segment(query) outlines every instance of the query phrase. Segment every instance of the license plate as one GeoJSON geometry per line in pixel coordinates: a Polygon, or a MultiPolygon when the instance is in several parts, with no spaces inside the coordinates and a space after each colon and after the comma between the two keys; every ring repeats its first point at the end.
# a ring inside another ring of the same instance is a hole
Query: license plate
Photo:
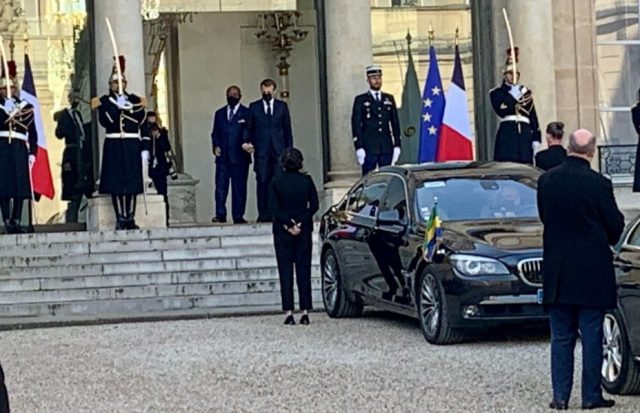
{"type": "Polygon", "coordinates": [[[537,292],[537,303],[539,304],[543,304],[543,289],[538,289],[537,292]]]}

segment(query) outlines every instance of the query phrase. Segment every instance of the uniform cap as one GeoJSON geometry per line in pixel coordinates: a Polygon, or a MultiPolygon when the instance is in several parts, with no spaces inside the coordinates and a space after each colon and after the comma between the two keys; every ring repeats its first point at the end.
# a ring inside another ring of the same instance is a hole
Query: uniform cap
{"type": "Polygon", "coordinates": [[[366,73],[367,77],[377,75],[382,75],[382,70],[381,66],[377,65],[371,65],[366,67],[366,73]]]}

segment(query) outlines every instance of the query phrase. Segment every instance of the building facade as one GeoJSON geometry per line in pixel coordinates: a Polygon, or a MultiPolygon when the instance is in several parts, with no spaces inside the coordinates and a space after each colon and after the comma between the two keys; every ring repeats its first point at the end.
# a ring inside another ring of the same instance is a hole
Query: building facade
{"type": "MultiPolygon", "coordinates": [[[[629,189],[637,138],[628,111],[636,102],[640,78],[635,68],[640,56],[640,0],[367,0],[107,0],[10,0],[0,16],[0,33],[11,42],[22,75],[22,53],[28,51],[32,61],[56,187],[59,195],[63,143],[55,138],[53,114],[65,106],[67,91],[79,88],[85,101],[106,91],[113,53],[104,18],[112,22],[120,53],[126,56],[130,92],[146,95],[152,108],[158,111],[171,136],[181,174],[169,189],[174,194],[174,223],[208,223],[213,214],[213,187],[215,168],[210,139],[213,112],[225,104],[225,89],[234,83],[242,87],[245,105],[259,98],[259,81],[272,76],[289,95],[295,143],[306,155],[305,167],[323,192],[325,206],[338,199],[359,175],[350,132],[350,115],[354,96],[367,89],[363,68],[375,62],[384,69],[384,90],[395,95],[400,104],[411,54],[421,89],[429,66],[429,44],[436,48],[444,88],[448,88],[453,66],[453,52],[456,41],[461,52],[478,159],[491,159],[497,120],[488,101],[489,90],[499,84],[509,42],[501,10],[508,13],[520,53],[519,65],[523,83],[532,89],[541,125],[560,119],[569,131],[579,126],[597,131],[602,147],[594,167],[613,177],[622,203],[640,205],[629,189]],[[289,74],[283,78],[278,67],[281,55],[257,33],[265,30],[264,21],[275,15],[295,17],[294,29],[306,33],[293,43],[287,61],[289,74]]],[[[39,224],[60,222],[67,204],[58,197],[38,203],[39,224]]],[[[406,160],[417,147],[419,134],[403,135],[406,160]]],[[[251,174],[247,218],[256,218],[254,180],[251,174]]],[[[99,166],[100,131],[93,119],[95,170],[99,166]]],[[[88,104],[81,105],[85,120],[92,119],[88,104]]]]}

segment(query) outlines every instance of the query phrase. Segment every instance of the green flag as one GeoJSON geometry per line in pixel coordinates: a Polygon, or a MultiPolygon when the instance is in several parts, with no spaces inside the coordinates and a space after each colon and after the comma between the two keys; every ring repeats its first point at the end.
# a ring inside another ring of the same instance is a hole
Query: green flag
{"type": "Polygon", "coordinates": [[[422,102],[419,83],[409,41],[408,54],[408,63],[402,96],[402,105],[399,111],[399,118],[402,135],[402,152],[398,163],[418,163],[418,155],[420,139],[420,123],[422,108],[422,102]]]}

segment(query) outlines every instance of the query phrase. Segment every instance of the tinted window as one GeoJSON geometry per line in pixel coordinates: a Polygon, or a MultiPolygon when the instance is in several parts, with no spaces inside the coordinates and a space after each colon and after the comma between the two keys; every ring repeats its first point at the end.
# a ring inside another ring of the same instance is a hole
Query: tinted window
{"type": "Polygon", "coordinates": [[[426,181],[418,185],[416,192],[417,206],[422,218],[426,220],[429,216],[437,197],[439,217],[444,221],[493,219],[508,218],[537,218],[538,214],[536,198],[537,181],[527,177],[509,179],[504,177],[482,178],[455,178],[442,180],[426,181]]]}
{"type": "Polygon", "coordinates": [[[638,222],[638,223],[634,229],[633,229],[631,234],[629,238],[628,239],[628,244],[631,245],[640,247],[640,222],[638,222]]]}
{"type": "Polygon", "coordinates": [[[352,190],[348,197],[346,208],[347,211],[356,211],[358,208],[358,202],[360,198],[363,188],[362,184],[358,186],[358,187],[352,190]]]}
{"type": "Polygon", "coordinates": [[[389,182],[387,191],[384,203],[382,210],[398,210],[400,213],[400,218],[403,219],[406,217],[406,202],[405,185],[402,179],[398,177],[392,177],[389,182]]]}
{"type": "Polygon", "coordinates": [[[354,204],[351,210],[359,214],[375,217],[380,206],[382,198],[385,192],[387,185],[385,178],[378,178],[374,177],[374,178],[366,182],[361,192],[358,200],[354,204]]]}

